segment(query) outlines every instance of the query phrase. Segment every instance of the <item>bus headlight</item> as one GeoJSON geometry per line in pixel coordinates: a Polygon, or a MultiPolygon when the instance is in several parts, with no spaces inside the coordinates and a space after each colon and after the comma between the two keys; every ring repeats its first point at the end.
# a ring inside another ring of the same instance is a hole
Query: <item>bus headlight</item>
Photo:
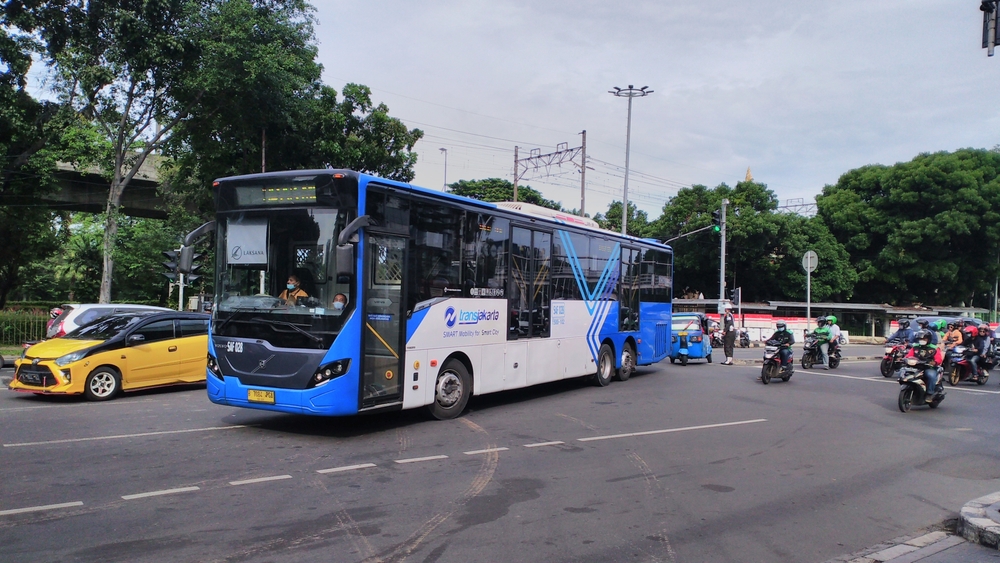
{"type": "Polygon", "coordinates": [[[331,380],[347,373],[350,363],[350,359],[341,359],[320,366],[311,378],[309,383],[309,387],[317,387],[326,384],[331,380]]]}
{"type": "Polygon", "coordinates": [[[215,357],[211,355],[208,355],[207,362],[207,368],[211,374],[220,380],[224,380],[223,375],[215,357]]]}

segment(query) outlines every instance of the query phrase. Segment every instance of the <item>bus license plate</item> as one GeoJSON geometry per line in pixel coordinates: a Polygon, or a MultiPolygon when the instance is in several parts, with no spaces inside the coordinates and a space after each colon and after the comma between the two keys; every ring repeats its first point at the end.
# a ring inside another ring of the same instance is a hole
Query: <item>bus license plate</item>
{"type": "Polygon", "coordinates": [[[275,396],[274,391],[256,390],[250,389],[252,390],[248,390],[248,401],[251,402],[271,404],[275,404],[275,396]]]}

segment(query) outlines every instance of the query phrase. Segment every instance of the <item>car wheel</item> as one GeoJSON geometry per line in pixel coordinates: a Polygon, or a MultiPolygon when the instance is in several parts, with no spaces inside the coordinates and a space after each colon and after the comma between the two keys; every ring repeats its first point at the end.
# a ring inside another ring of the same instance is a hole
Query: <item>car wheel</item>
{"type": "Polygon", "coordinates": [[[117,371],[113,368],[107,367],[100,367],[89,374],[85,382],[84,396],[89,400],[98,401],[103,401],[111,399],[120,391],[121,385],[121,378],[117,371]]]}
{"type": "Polygon", "coordinates": [[[452,359],[445,364],[439,373],[436,381],[434,402],[429,407],[430,415],[439,420],[445,420],[457,417],[464,411],[472,391],[472,379],[463,363],[457,360],[452,359]]]}
{"type": "Polygon", "coordinates": [[[603,344],[600,349],[597,367],[597,372],[595,376],[595,381],[598,386],[604,387],[610,384],[615,371],[615,364],[612,349],[608,344],[603,344]]]}
{"type": "Polygon", "coordinates": [[[630,344],[626,343],[623,346],[621,358],[621,366],[618,370],[617,375],[617,379],[623,382],[628,380],[635,368],[635,354],[630,344]]]}

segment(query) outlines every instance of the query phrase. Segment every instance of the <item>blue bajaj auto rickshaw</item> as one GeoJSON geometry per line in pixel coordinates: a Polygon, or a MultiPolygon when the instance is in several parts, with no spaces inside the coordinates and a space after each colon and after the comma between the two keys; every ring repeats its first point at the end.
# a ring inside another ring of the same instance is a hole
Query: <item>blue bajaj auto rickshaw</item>
{"type": "Polygon", "coordinates": [[[687,364],[690,359],[706,359],[708,363],[711,363],[712,348],[707,334],[710,320],[702,313],[675,313],[672,318],[670,362],[674,363],[678,361],[683,365],[687,364]]]}

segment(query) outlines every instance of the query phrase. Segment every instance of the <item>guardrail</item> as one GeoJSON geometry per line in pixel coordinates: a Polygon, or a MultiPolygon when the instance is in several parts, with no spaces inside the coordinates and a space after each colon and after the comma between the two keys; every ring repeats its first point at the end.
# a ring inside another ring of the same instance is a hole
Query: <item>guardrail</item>
{"type": "Polygon", "coordinates": [[[46,325],[49,318],[48,314],[29,311],[9,310],[2,310],[0,314],[0,346],[7,347],[20,347],[25,341],[37,341],[45,338],[46,325]]]}

